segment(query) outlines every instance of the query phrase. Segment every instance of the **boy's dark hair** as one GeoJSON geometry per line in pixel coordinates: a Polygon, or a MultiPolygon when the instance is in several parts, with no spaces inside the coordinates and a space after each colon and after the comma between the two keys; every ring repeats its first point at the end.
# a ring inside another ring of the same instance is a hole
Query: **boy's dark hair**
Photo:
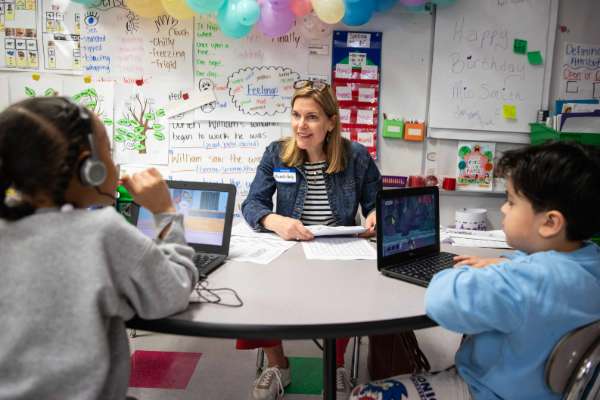
{"type": "Polygon", "coordinates": [[[10,106],[0,114],[0,219],[17,220],[33,213],[36,209],[25,200],[12,205],[6,203],[6,190],[12,187],[27,198],[39,194],[49,194],[57,207],[65,204],[65,195],[69,182],[76,170],[82,149],[89,149],[87,134],[91,131],[90,120],[82,118],[81,112],[90,113],[64,97],[38,97],[25,100],[10,106]]]}
{"type": "Polygon", "coordinates": [[[515,191],[525,197],[530,201],[535,212],[558,210],[563,214],[566,220],[566,236],[568,240],[585,240],[600,231],[600,148],[583,145],[573,142],[549,142],[542,144],[505,152],[497,165],[497,176],[510,178],[515,191]]]}

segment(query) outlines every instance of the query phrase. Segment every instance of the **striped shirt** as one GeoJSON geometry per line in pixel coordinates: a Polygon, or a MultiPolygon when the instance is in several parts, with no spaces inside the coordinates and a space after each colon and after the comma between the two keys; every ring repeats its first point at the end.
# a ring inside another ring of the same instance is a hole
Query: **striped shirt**
{"type": "Polygon", "coordinates": [[[303,166],[306,176],[308,188],[304,204],[303,212],[301,216],[301,220],[304,225],[334,225],[335,221],[330,207],[325,182],[324,172],[328,164],[324,161],[315,163],[305,163],[303,166]]]}

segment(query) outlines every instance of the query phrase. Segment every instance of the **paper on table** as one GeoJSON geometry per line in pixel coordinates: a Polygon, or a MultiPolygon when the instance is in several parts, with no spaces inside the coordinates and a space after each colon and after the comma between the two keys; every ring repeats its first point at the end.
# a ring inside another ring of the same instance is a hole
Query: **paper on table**
{"type": "Polygon", "coordinates": [[[451,239],[453,246],[468,247],[487,248],[491,248],[510,249],[511,247],[504,241],[475,238],[453,237],[451,239]]]}
{"type": "Polygon", "coordinates": [[[315,237],[322,236],[331,236],[350,235],[354,235],[362,233],[366,231],[366,228],[359,226],[337,226],[315,225],[305,226],[315,237]]]}
{"type": "Polygon", "coordinates": [[[318,238],[308,242],[302,242],[302,244],[306,259],[333,260],[351,260],[358,259],[377,260],[377,255],[376,250],[372,247],[366,239],[349,237],[328,237],[326,238],[318,238]]]}
{"type": "Polygon", "coordinates": [[[254,230],[243,220],[242,220],[232,227],[231,235],[236,236],[265,239],[277,241],[285,241],[281,237],[274,233],[270,232],[258,232],[254,230]]]}
{"type": "Polygon", "coordinates": [[[261,237],[232,236],[230,244],[230,250],[228,259],[233,261],[250,262],[260,264],[268,264],[287,250],[296,244],[296,242],[266,239],[261,237]]]}

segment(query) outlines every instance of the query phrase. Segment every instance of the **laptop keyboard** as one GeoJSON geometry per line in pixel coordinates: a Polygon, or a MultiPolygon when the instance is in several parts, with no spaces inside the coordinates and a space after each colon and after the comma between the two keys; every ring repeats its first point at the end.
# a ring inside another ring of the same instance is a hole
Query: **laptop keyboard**
{"type": "Polygon", "coordinates": [[[454,263],[453,258],[456,255],[449,253],[442,252],[438,254],[421,259],[413,260],[409,262],[391,267],[387,269],[395,277],[409,281],[426,287],[436,273],[444,269],[453,267],[454,263]]]}
{"type": "Polygon", "coordinates": [[[212,266],[214,260],[221,256],[217,254],[203,253],[196,253],[193,257],[193,261],[200,274],[208,275],[212,266]]]}

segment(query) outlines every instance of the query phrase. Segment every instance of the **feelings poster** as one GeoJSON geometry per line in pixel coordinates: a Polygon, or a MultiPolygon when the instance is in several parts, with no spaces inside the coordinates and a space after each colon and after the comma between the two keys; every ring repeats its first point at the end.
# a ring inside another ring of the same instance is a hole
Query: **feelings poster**
{"type": "Polygon", "coordinates": [[[477,142],[469,142],[459,141],[458,146],[457,177],[457,190],[467,190],[488,191],[492,190],[494,163],[495,143],[477,142]]]}

